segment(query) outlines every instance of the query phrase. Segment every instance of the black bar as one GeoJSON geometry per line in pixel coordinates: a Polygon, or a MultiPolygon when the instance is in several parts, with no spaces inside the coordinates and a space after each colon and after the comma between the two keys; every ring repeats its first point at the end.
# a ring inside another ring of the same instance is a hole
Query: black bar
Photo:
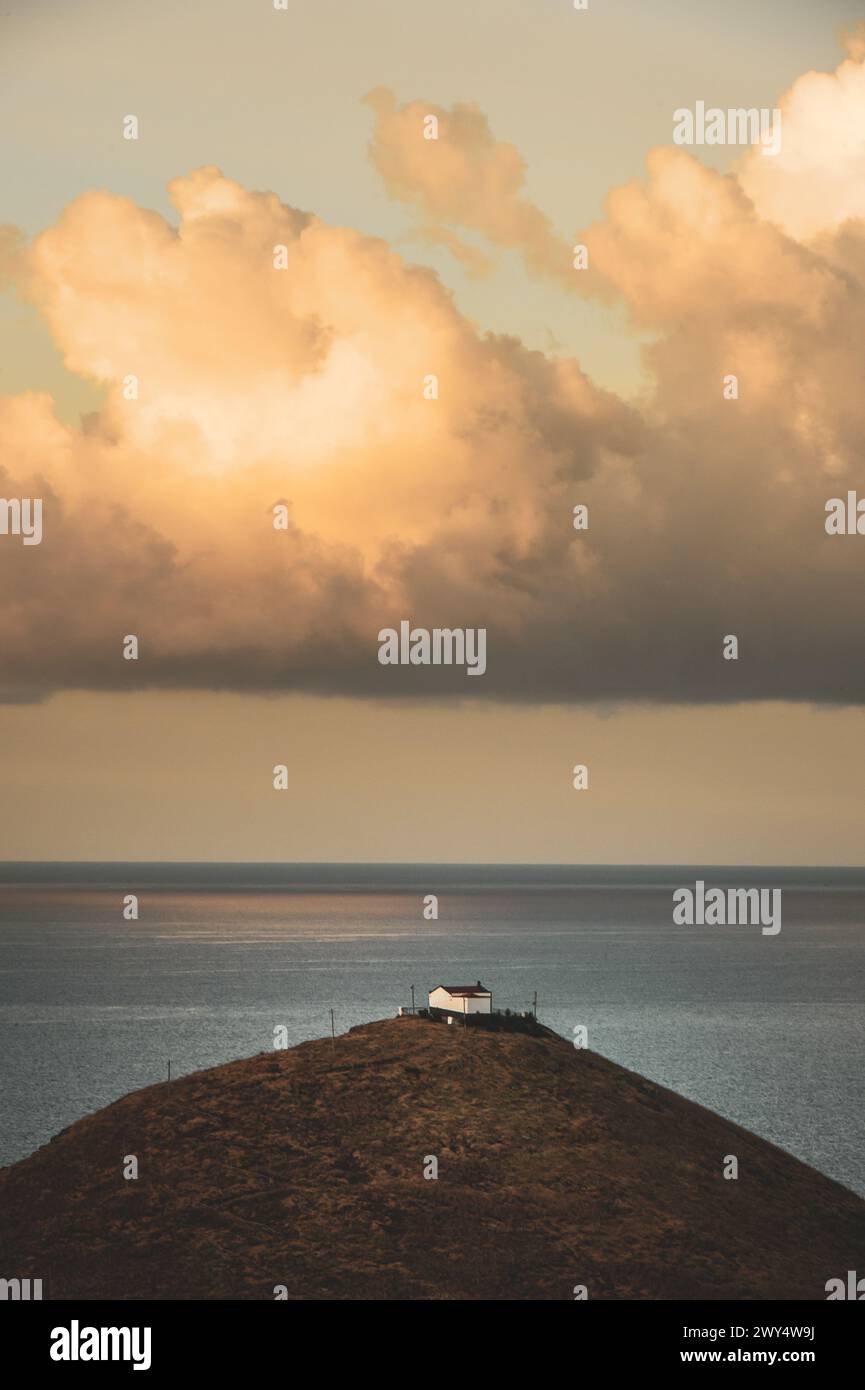
{"type": "MultiPolygon", "coordinates": [[[[57,1302],[7,1303],[0,1312],[4,1366],[17,1362],[22,1375],[46,1371],[62,1375],[134,1372],[131,1360],[52,1360],[51,1347],[89,1349],[93,1342],[87,1328],[150,1329],[149,1366],[141,1371],[154,1377],[186,1372],[259,1377],[279,1368],[289,1380],[339,1372],[378,1379],[402,1375],[407,1357],[406,1335],[417,1334],[416,1354],[431,1350],[435,1333],[445,1329],[450,1337],[465,1329],[467,1351],[483,1336],[486,1354],[499,1359],[501,1372],[512,1380],[515,1356],[534,1357],[533,1381],[572,1371],[566,1378],[582,1379],[582,1371],[665,1373],[674,1367],[803,1364],[825,1377],[858,1361],[865,1324],[859,1309],[833,1302],[593,1302],[589,1299],[567,1306],[503,1303],[399,1303],[400,1338],[394,1339],[394,1303],[193,1302],[57,1302]],[[535,1334],[543,1325],[543,1368],[538,1366],[538,1342],[521,1340],[521,1334],[535,1334]],[[340,1340],[321,1342],[315,1334],[319,1321],[324,1331],[340,1329],[340,1340]],[[68,1344],[55,1330],[62,1328],[75,1336],[68,1344]],[[310,1355],[319,1362],[314,1374],[310,1355]],[[562,1337],[561,1348],[549,1343],[562,1337]]],[[[128,1349],[145,1359],[146,1342],[130,1340],[128,1349]]]]}

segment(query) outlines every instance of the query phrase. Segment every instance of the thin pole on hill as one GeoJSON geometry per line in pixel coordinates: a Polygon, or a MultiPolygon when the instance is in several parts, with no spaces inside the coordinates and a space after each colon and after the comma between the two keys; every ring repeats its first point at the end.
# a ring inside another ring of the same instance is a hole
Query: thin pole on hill
{"type": "Polygon", "coordinates": [[[168,1062],[168,1081],[172,1080],[171,1079],[171,1061],[169,1057],[168,1062]]]}
{"type": "Polygon", "coordinates": [[[335,1037],[334,1016],[334,1012],[332,1007],[330,1010],[331,1023],[332,1035],[332,1042],[335,1047],[335,1037]]]}
{"type": "Polygon", "coordinates": [[[535,991],[533,997],[533,1011],[535,1022],[537,1019],[537,991],[535,991]]]}
{"type": "Polygon", "coordinates": [[[410,986],[411,991],[412,1003],[412,1013],[416,1012],[415,1011],[415,985],[410,986]]]}

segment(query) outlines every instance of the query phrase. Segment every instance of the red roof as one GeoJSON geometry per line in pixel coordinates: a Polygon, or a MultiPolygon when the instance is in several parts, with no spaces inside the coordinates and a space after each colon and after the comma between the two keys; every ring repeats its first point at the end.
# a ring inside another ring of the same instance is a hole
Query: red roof
{"type": "Polygon", "coordinates": [[[458,986],[438,986],[435,988],[444,988],[452,997],[469,997],[486,996],[490,995],[490,991],[486,989],[478,982],[478,985],[458,986]]]}

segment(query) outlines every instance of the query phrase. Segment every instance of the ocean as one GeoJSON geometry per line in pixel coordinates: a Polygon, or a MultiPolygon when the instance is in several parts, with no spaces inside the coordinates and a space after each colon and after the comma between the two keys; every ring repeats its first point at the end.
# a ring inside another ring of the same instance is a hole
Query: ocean
{"type": "Polygon", "coordinates": [[[273,1048],[276,1029],[284,1028],[289,1046],[331,1033],[362,1023],[391,1016],[438,984],[484,982],[498,1008],[536,1008],[540,1020],[568,1039],[585,1026],[590,1048],[732,1119],[865,1196],[865,869],[374,865],[0,864],[0,1165],[25,1157],[70,1123],[139,1087],[172,1077],[273,1048]],[[707,885],[782,888],[782,930],[771,937],[755,926],[675,926],[671,892],[703,878],[707,885]],[[123,898],[138,895],[139,920],[123,920],[123,898]],[[424,897],[438,897],[438,920],[424,919],[424,897]]]}

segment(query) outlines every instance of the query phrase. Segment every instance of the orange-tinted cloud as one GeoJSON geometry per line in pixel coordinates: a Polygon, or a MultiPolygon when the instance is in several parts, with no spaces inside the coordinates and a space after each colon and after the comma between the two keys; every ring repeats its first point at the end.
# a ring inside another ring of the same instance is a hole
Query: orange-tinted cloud
{"type": "Polygon", "coordinates": [[[44,315],[69,368],[104,384],[105,408],[79,431],[58,425],[47,396],[12,397],[0,403],[4,496],[44,496],[44,540],[31,549],[6,536],[0,552],[6,603],[0,619],[6,693],[65,685],[192,684],[253,688],[375,686],[381,678],[375,633],[406,614],[433,625],[481,625],[494,610],[506,629],[518,630],[554,527],[566,558],[572,487],[610,456],[634,451],[640,431],[633,412],[589,383],[573,361],[550,361],[513,340],[483,337],[460,315],[433,273],[404,264],[384,243],[285,208],[273,195],[249,193],[211,167],[172,184],[180,228],[106,192],[83,195],[35,242],[26,263],[26,291],[44,315]],[[142,657],[136,665],[119,659],[124,634],[139,635],[142,657]],[[290,529],[274,530],[273,507],[284,500],[290,509],[290,529]],[[286,247],[286,269],[274,269],[274,247],[286,247]],[[138,399],[127,399],[131,377],[137,378],[138,399]]]}
{"type": "MultiPolygon", "coordinates": [[[[826,536],[824,502],[857,486],[864,496],[865,405],[858,376],[865,336],[865,223],[850,219],[805,245],[762,216],[734,176],[721,176],[674,148],[651,152],[646,177],[615,191],[585,238],[598,279],[655,338],[645,355],[652,388],[638,411],[595,387],[572,361],[529,351],[516,339],[479,334],[432,272],[407,264],[384,243],[285,207],[273,194],[251,193],[210,167],[173,183],[179,227],[110,193],[84,194],[16,262],[18,283],[42,311],[69,368],[103,384],[107,404],[79,430],[59,425],[46,395],[0,400],[0,494],[44,497],[44,543],[34,548],[0,537],[2,682],[7,698],[30,698],[60,687],[174,686],[560,700],[864,700],[865,661],[856,635],[865,617],[860,538],[826,536]],[[471,682],[461,670],[379,667],[377,632],[405,617],[420,626],[487,627],[487,674],[471,682]],[[124,634],[140,636],[140,661],[121,660],[124,634]],[[740,661],[721,660],[725,634],[740,636],[740,661]],[[589,531],[573,531],[574,504],[589,505],[589,531]],[[289,506],[289,529],[273,529],[273,506],[289,506]],[[724,377],[738,376],[739,400],[723,399],[724,377]],[[139,399],[127,400],[123,382],[135,375],[139,399]],[[274,269],[274,246],[285,246],[285,269],[274,269]]],[[[491,160],[505,203],[498,232],[529,246],[540,224],[515,214],[520,181],[494,147],[491,160]]],[[[431,183],[425,202],[479,223],[482,205],[469,195],[460,155],[455,186],[431,183]]],[[[471,149],[489,149],[473,115],[471,149]]]]}
{"type": "Polygon", "coordinates": [[[571,288],[572,254],[568,244],[554,234],[550,220],[524,193],[525,165],[515,146],[495,139],[482,111],[475,104],[455,103],[450,111],[419,99],[398,107],[393,92],[381,86],[365,97],[376,116],[369,154],[390,195],[419,212],[422,235],[448,244],[459,258],[468,259],[475,272],[483,268],[479,251],[462,243],[452,230],[455,226],[481,234],[495,247],[519,251],[531,273],[547,275],[571,288]],[[437,138],[425,137],[425,122],[431,116],[437,121],[437,138]]]}
{"type": "Polygon", "coordinates": [[[847,58],[834,73],[809,72],[799,77],[779,103],[782,117],[782,140],[780,152],[773,158],[762,157],[758,151],[749,152],[741,164],[741,183],[762,216],[777,223],[790,235],[803,240],[827,229],[834,229],[846,219],[865,217],[865,24],[861,24],[846,35],[847,58]]]}

